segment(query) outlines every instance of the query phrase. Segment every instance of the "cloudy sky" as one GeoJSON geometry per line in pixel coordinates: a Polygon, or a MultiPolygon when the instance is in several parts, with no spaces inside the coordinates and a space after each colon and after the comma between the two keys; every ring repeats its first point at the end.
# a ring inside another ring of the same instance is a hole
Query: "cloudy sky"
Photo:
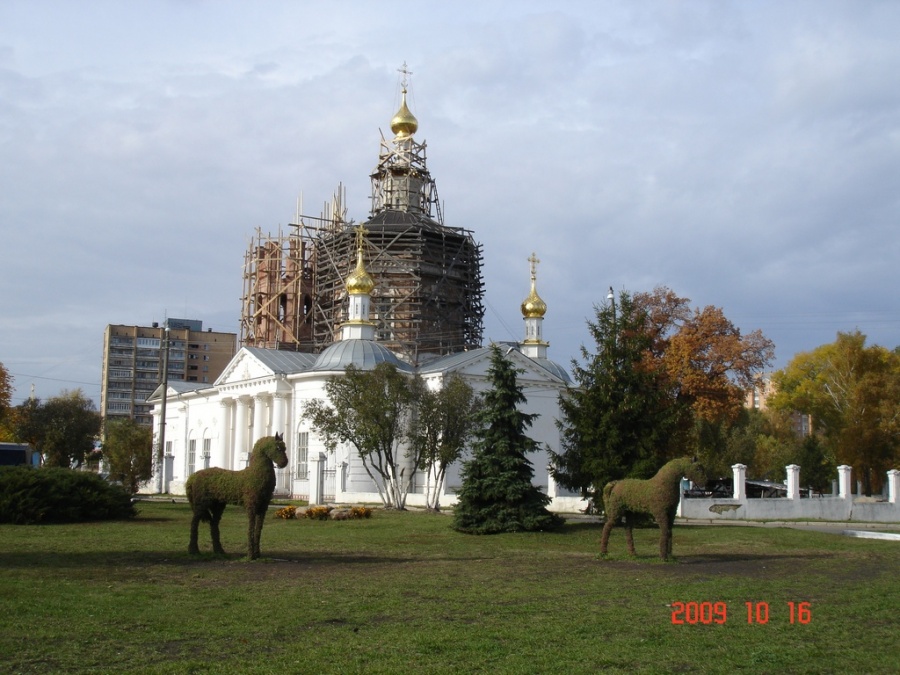
{"type": "Polygon", "coordinates": [[[539,255],[538,291],[549,306],[544,327],[552,358],[566,365],[589,340],[585,323],[609,289],[643,291],[665,284],[697,306],[718,305],[744,332],[759,328],[776,343],[776,368],[797,353],[834,340],[836,332],[858,330],[891,349],[900,343],[900,3],[889,1],[507,1],[447,2],[130,0],[126,2],[5,0],[0,5],[0,219],[3,259],[0,275],[0,360],[15,377],[15,404],[34,392],[43,398],[78,386],[99,403],[102,335],[107,323],[146,324],[169,317],[198,318],[215,330],[238,331],[243,255],[256,228],[274,232],[292,222],[301,194],[305,213],[316,216],[339,184],[345,185],[350,218],[368,217],[369,176],[399,100],[400,65],[412,69],[410,98],[449,225],[471,229],[484,247],[487,339],[514,340],[524,336],[519,304],[528,292],[528,255],[539,255]]]}

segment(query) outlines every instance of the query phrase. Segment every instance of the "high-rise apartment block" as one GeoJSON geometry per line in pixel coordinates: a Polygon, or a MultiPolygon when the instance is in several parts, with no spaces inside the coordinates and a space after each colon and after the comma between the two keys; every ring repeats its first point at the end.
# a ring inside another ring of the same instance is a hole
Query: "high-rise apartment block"
{"type": "Polygon", "coordinates": [[[162,326],[155,322],[150,326],[107,325],[104,336],[101,393],[101,413],[105,423],[110,420],[130,418],[147,427],[152,425],[152,405],[145,401],[164,380],[163,369],[165,349],[168,343],[168,382],[213,383],[234,355],[236,347],[236,333],[203,331],[201,320],[168,319],[162,326]]]}

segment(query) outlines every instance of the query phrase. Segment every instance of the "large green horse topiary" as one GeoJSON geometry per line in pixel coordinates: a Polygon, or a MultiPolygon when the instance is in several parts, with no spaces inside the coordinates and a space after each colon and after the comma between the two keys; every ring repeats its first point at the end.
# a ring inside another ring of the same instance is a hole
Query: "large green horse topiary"
{"type": "Polygon", "coordinates": [[[268,507],[276,484],[274,465],[282,468],[288,464],[285,444],[281,435],[277,434],[273,437],[265,437],[256,442],[252,451],[249,466],[242,471],[233,471],[220,468],[210,468],[199,471],[190,476],[186,484],[186,492],[193,511],[189,554],[199,554],[198,529],[200,521],[209,522],[214,553],[225,554],[220,542],[219,523],[226,505],[231,504],[243,506],[247,512],[249,520],[248,543],[248,557],[256,560],[260,555],[260,537],[268,507]]]}
{"type": "Polygon", "coordinates": [[[603,494],[606,517],[601,543],[601,554],[606,555],[610,532],[616,523],[624,516],[628,550],[631,555],[635,555],[633,536],[634,517],[640,513],[653,515],[660,529],[660,557],[666,561],[672,554],[672,530],[681,492],[681,477],[686,477],[695,483],[705,483],[705,474],[700,464],[689,458],[679,458],[665,464],[654,477],[648,480],[626,479],[610,482],[605,486],[603,494]]]}

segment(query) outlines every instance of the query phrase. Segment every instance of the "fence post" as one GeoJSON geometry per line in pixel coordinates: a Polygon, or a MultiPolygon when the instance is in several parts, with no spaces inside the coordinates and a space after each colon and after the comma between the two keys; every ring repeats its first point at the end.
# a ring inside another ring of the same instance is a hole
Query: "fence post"
{"type": "Polygon", "coordinates": [[[799,499],[799,474],[800,466],[793,464],[786,466],[786,473],[787,499],[799,499]]]}
{"type": "Polygon", "coordinates": [[[309,470],[308,468],[309,489],[308,502],[310,506],[321,504],[323,499],[324,477],[324,471],[326,460],[324,453],[312,453],[308,460],[309,470]]]}
{"type": "Polygon", "coordinates": [[[837,467],[838,471],[839,491],[838,498],[847,499],[852,498],[850,481],[852,468],[847,465],[841,465],[837,467]]]}
{"type": "Polygon", "coordinates": [[[746,470],[746,465],[740,464],[732,465],[733,475],[733,498],[742,501],[746,499],[745,478],[746,470]]]}
{"type": "Polygon", "coordinates": [[[888,499],[889,503],[896,504],[900,503],[900,477],[900,471],[894,469],[887,471],[888,479],[888,499]]]}

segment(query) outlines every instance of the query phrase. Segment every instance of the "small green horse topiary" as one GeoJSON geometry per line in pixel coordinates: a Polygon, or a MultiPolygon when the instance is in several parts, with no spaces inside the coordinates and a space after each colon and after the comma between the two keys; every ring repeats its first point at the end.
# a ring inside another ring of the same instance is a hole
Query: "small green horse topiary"
{"type": "Polygon", "coordinates": [[[601,543],[601,554],[606,555],[610,532],[616,523],[624,516],[628,550],[631,555],[635,555],[633,536],[634,515],[641,513],[652,514],[660,529],[660,557],[666,561],[672,554],[672,530],[681,492],[681,480],[683,476],[696,483],[705,483],[705,474],[701,465],[689,458],[679,458],[665,464],[654,477],[648,480],[626,479],[610,482],[605,486],[603,494],[606,517],[601,543]]]}
{"type": "Polygon", "coordinates": [[[199,471],[190,476],[186,484],[186,492],[193,511],[189,553],[198,555],[198,528],[200,521],[209,522],[214,553],[224,554],[220,540],[219,523],[227,503],[244,506],[249,517],[248,555],[251,560],[260,557],[260,538],[267,510],[275,488],[276,480],[273,464],[281,468],[287,465],[286,447],[282,436],[276,433],[275,437],[265,437],[256,442],[252,451],[249,466],[242,471],[233,471],[220,468],[210,468],[199,471]]]}

